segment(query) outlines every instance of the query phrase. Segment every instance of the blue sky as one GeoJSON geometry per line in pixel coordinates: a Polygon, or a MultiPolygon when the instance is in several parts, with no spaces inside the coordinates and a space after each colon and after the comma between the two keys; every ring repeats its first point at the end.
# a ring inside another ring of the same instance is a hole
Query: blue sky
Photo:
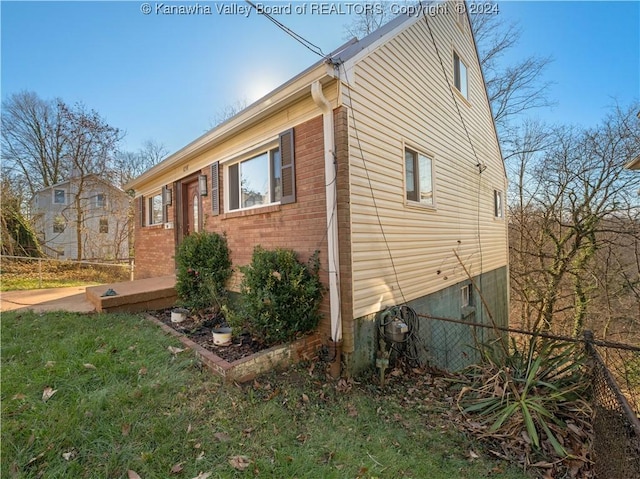
{"type": "MultiPolygon", "coordinates": [[[[2,99],[21,90],[31,90],[47,100],[58,96],[69,103],[80,102],[97,111],[112,125],[127,131],[122,148],[136,151],[147,138],[162,142],[173,153],[208,130],[216,113],[229,104],[241,99],[254,101],[318,60],[316,56],[254,11],[247,17],[239,13],[218,14],[215,2],[188,0],[180,3],[187,5],[211,6],[212,15],[162,15],[155,10],[164,2],[149,1],[152,11],[147,16],[140,11],[145,1],[77,2],[1,1],[1,77],[2,99]]],[[[506,60],[510,61],[532,54],[554,57],[545,79],[554,82],[548,94],[557,104],[554,108],[536,113],[541,119],[559,123],[596,124],[615,101],[625,106],[640,97],[640,3],[636,1],[616,2],[535,2],[501,1],[498,14],[508,21],[518,21],[523,31],[522,41],[506,60]]],[[[351,21],[349,14],[278,15],[283,23],[320,47],[326,54],[344,42],[344,25],[351,21]]],[[[329,2],[291,2],[295,5],[329,2]]]]}

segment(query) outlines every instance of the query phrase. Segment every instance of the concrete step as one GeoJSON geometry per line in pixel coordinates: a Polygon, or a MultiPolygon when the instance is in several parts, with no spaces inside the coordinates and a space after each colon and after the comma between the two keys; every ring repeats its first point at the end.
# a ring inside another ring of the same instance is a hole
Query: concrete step
{"type": "Polygon", "coordinates": [[[86,288],[86,297],[95,307],[97,312],[137,312],[167,308],[173,306],[178,299],[175,287],[175,276],[168,276],[101,285],[86,288]],[[103,296],[110,289],[117,293],[112,296],[103,296]]]}

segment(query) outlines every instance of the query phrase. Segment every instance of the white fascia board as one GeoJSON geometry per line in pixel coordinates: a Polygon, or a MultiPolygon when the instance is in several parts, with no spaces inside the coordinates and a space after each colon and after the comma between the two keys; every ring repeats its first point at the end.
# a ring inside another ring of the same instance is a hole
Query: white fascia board
{"type": "Polygon", "coordinates": [[[162,161],[125,185],[124,190],[136,189],[155,177],[183,162],[201,153],[215,144],[255,124],[267,116],[306,95],[310,95],[311,85],[315,80],[325,83],[335,78],[334,66],[323,61],[316,64],[252,104],[233,117],[217,126],[162,161]]]}
{"type": "Polygon", "coordinates": [[[624,168],[631,170],[640,170],[640,155],[638,155],[632,160],[626,164],[625,163],[624,168]]]}

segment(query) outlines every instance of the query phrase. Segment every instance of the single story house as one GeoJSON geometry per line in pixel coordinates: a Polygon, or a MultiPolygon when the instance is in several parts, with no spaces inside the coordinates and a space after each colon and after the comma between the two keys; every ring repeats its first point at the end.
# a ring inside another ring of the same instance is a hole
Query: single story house
{"type": "MultiPolygon", "coordinates": [[[[489,322],[488,309],[494,322],[505,326],[508,321],[508,250],[505,211],[506,174],[468,15],[457,13],[454,1],[449,0],[428,14],[401,15],[363,39],[349,42],[126,185],[136,192],[135,250],[136,272],[138,279],[171,274],[175,272],[174,254],[182,239],[191,232],[204,230],[226,234],[234,266],[249,264],[254,246],[292,248],[304,261],[319,249],[322,279],[327,288],[319,332],[327,343],[342,341],[343,363],[348,375],[373,365],[376,351],[376,318],[388,306],[407,304],[423,315],[489,322]]],[[[464,325],[439,324],[422,317],[420,331],[429,361],[438,366],[457,370],[470,357],[475,331],[464,325]]],[[[235,276],[230,289],[238,288],[239,278],[235,276]]]]}

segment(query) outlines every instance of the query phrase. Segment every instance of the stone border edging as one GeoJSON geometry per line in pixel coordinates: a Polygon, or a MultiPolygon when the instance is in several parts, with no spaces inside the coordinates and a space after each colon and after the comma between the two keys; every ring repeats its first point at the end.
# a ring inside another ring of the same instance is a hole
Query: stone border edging
{"type": "Polygon", "coordinates": [[[316,332],[285,345],[279,345],[235,361],[231,363],[221,358],[192,340],[185,335],[177,331],[148,313],[143,313],[144,317],[160,327],[164,331],[176,338],[185,346],[193,350],[197,358],[201,360],[206,367],[216,374],[222,377],[225,382],[229,381],[246,382],[267,371],[278,368],[285,368],[304,359],[313,359],[317,357],[317,352],[322,344],[320,335],[316,332]]]}

